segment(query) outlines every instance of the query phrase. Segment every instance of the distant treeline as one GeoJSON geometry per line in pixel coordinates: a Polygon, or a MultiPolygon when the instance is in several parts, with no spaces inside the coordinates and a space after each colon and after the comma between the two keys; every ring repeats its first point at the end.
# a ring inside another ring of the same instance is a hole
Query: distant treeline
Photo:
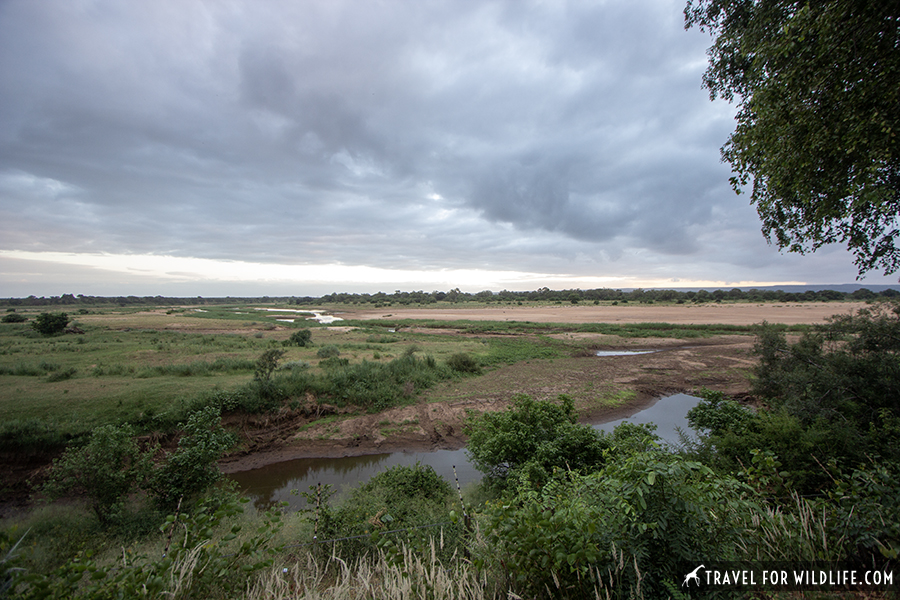
{"type": "Polygon", "coordinates": [[[763,302],[767,301],[790,302],[835,301],[850,300],[861,301],[894,298],[900,297],[900,291],[888,289],[877,292],[864,288],[849,292],[830,290],[791,292],[780,290],[739,289],[686,291],[655,289],[638,289],[626,291],[606,288],[587,290],[551,290],[545,287],[534,291],[522,292],[505,291],[495,292],[488,290],[475,293],[468,293],[455,289],[448,292],[437,291],[428,293],[423,291],[367,294],[335,293],[316,298],[294,298],[289,301],[295,304],[327,303],[374,304],[379,305],[402,304],[427,304],[439,302],[463,303],[468,302],[491,302],[504,303],[515,302],[588,303],[611,302],[626,303],[630,302],[647,303],[663,302],[696,303],[735,301],[763,302]]]}
{"type": "Polygon", "coordinates": [[[666,302],[685,303],[698,303],[732,301],[761,302],[866,301],[900,297],[900,291],[890,288],[877,291],[863,288],[848,292],[827,289],[814,291],[793,292],[769,289],[746,289],[685,291],[669,289],[641,289],[627,290],[603,288],[588,290],[575,289],[552,290],[545,287],[532,291],[517,292],[504,290],[499,292],[486,290],[475,293],[462,292],[457,288],[446,291],[420,291],[385,293],[332,293],[320,297],[304,296],[219,297],[209,298],[199,297],[127,296],[109,297],[66,294],[59,296],[0,299],[0,306],[116,305],[121,306],[142,305],[227,304],[252,302],[306,305],[331,303],[389,305],[430,304],[440,302],[463,303],[495,303],[536,302],[565,303],[633,302],[644,303],[666,302]]]}
{"type": "Polygon", "coordinates": [[[38,297],[32,295],[25,298],[8,298],[0,299],[0,306],[33,306],[90,305],[145,306],[171,306],[206,304],[232,304],[236,302],[249,302],[270,303],[274,302],[289,303],[293,302],[294,298],[289,296],[281,297],[218,297],[214,298],[194,297],[130,296],[95,296],[64,294],[60,296],[38,297]]]}

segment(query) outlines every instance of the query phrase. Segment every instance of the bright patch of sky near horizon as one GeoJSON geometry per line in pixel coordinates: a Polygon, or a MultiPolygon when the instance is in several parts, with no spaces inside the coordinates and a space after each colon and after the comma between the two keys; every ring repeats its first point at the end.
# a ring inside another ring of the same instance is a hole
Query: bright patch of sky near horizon
{"type": "MultiPolygon", "coordinates": [[[[764,242],[754,208],[730,190],[718,152],[733,127],[733,106],[711,101],[700,85],[710,38],[697,30],[683,31],[682,2],[666,0],[604,1],[463,1],[359,3],[348,0],[261,3],[248,1],[10,0],[0,4],[0,296],[53,295],[314,295],[337,291],[371,292],[398,289],[507,289],[623,287],[742,287],[795,283],[847,283],[856,278],[850,254],[835,246],[809,256],[781,254],[764,242]]],[[[896,278],[870,274],[863,284],[896,284],[896,278]]]]}

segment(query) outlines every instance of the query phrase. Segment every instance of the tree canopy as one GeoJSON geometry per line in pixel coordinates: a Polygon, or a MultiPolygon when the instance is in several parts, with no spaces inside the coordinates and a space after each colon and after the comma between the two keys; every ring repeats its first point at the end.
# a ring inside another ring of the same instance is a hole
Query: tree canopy
{"type": "Polygon", "coordinates": [[[900,268],[900,248],[896,244],[900,193],[900,5],[894,0],[831,0],[812,2],[781,0],[688,0],[685,10],[685,28],[696,26],[715,36],[703,82],[712,99],[738,100],[737,127],[721,150],[723,159],[733,167],[732,187],[739,193],[752,180],[751,203],[756,204],[765,237],[791,252],[806,253],[835,242],[846,244],[854,255],[859,274],[878,268],[888,275],[900,268]]]}

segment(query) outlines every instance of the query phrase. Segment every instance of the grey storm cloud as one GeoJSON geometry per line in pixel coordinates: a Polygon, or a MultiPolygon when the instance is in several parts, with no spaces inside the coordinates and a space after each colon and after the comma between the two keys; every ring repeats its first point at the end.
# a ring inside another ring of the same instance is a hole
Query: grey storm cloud
{"type": "Polygon", "coordinates": [[[0,12],[0,250],[148,253],[279,262],[338,262],[400,268],[484,267],[549,272],[636,271],[651,265],[659,273],[679,271],[688,261],[712,270],[742,269],[744,278],[780,259],[762,240],[754,213],[729,189],[718,149],[732,128],[733,107],[711,102],[700,86],[709,37],[683,28],[682,3],[676,0],[359,2],[350,0],[261,2],[249,1],[6,0],[0,12]],[[735,242],[723,249],[709,230],[726,226],[735,242]],[[650,262],[630,261],[636,255],[653,257],[650,262]],[[767,256],[750,265],[747,255],[767,256]]]}

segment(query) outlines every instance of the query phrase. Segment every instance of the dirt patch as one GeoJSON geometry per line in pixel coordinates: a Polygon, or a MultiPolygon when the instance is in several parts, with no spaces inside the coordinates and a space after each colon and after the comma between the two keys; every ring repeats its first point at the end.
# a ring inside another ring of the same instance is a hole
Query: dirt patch
{"type": "Polygon", "coordinates": [[[384,310],[371,309],[349,310],[341,315],[348,320],[411,319],[494,321],[528,321],[542,323],[627,323],[660,322],[680,324],[717,324],[750,325],[766,320],[773,323],[796,324],[823,323],[830,315],[853,312],[867,305],[860,302],[818,302],[814,303],[715,304],[653,305],[632,304],[608,305],[566,305],[537,307],[531,306],[513,306],[492,308],[394,308],[388,315],[384,310]]]}
{"type": "MultiPolygon", "coordinates": [[[[245,427],[243,436],[252,446],[240,454],[226,458],[219,464],[225,473],[252,469],[294,458],[354,456],[400,450],[420,450],[457,449],[466,445],[462,429],[469,413],[502,410],[509,405],[516,394],[523,393],[539,399],[554,399],[560,394],[567,394],[574,399],[582,421],[596,423],[618,419],[635,413],[659,397],[681,392],[694,392],[703,386],[732,395],[746,395],[749,390],[747,374],[753,362],[750,352],[754,339],[746,336],[718,336],[691,342],[662,338],[641,339],[641,348],[658,351],[648,354],[603,357],[585,356],[525,361],[493,370],[480,376],[441,384],[428,391],[417,404],[395,408],[376,414],[350,414],[350,410],[335,411],[317,419],[297,414],[267,426],[258,422],[258,428],[245,427]]],[[[624,348],[637,341],[623,341],[624,348]]]]}

